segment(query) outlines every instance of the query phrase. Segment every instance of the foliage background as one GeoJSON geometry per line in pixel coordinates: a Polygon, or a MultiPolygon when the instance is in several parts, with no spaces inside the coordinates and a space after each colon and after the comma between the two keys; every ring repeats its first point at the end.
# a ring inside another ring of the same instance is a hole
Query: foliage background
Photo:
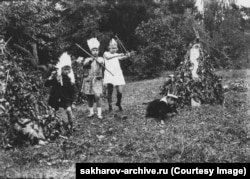
{"type": "MultiPolygon", "coordinates": [[[[32,88],[36,81],[41,89],[43,78],[49,73],[51,65],[56,63],[58,57],[64,50],[68,50],[74,57],[85,56],[73,43],[78,43],[86,49],[88,49],[86,42],[88,38],[95,36],[101,41],[101,54],[105,51],[110,38],[118,35],[128,50],[136,50],[137,54],[131,59],[134,65],[128,66],[126,62],[122,62],[122,68],[126,74],[133,74],[133,78],[139,77],[139,79],[159,76],[161,72],[169,69],[176,70],[183,60],[189,44],[195,38],[193,27],[197,29],[202,39],[202,45],[208,53],[210,62],[217,68],[227,69],[219,71],[225,85],[234,80],[245,79],[249,85],[250,70],[232,70],[230,69],[249,67],[249,20],[243,18],[242,13],[250,14],[249,8],[238,9],[235,5],[228,8],[221,7],[217,1],[207,4],[204,13],[200,14],[196,9],[192,0],[162,0],[158,1],[134,0],[44,0],[29,0],[19,1],[0,1],[0,30],[6,40],[12,37],[7,46],[12,57],[4,67],[0,62],[1,72],[11,68],[10,64],[15,64],[21,68],[12,68],[13,72],[17,71],[29,80],[13,82],[10,86],[18,85],[21,92],[26,92],[27,88],[32,88]],[[55,9],[59,1],[63,10],[55,9]],[[41,76],[40,71],[45,72],[41,76]],[[21,87],[25,84],[26,89],[21,87]]],[[[145,107],[143,103],[159,97],[159,84],[164,84],[166,76],[151,80],[146,80],[129,83],[125,86],[124,101],[125,112],[113,115],[107,112],[107,105],[102,109],[106,120],[102,121],[96,119],[90,120],[85,119],[87,106],[78,106],[75,124],[78,130],[74,132],[71,138],[59,138],[42,147],[37,147],[25,145],[18,150],[0,151],[0,178],[12,178],[37,175],[41,178],[58,177],[74,178],[75,173],[75,163],[80,162],[199,162],[217,162],[224,163],[243,162],[248,163],[250,159],[249,150],[250,141],[249,104],[249,90],[241,93],[232,90],[225,95],[225,105],[203,105],[199,108],[192,108],[186,107],[180,110],[180,114],[168,119],[165,126],[152,119],[145,119],[145,107]]],[[[59,110],[62,119],[66,121],[66,115],[59,110]]],[[[0,135],[5,134],[5,127],[0,129],[0,135]]],[[[40,97],[45,97],[43,93],[40,97]]]]}
{"type": "MultiPolygon", "coordinates": [[[[203,45],[212,57],[217,68],[241,68],[249,65],[249,19],[244,18],[243,14],[247,15],[250,13],[248,8],[240,8],[233,4],[228,7],[223,6],[217,1],[212,1],[205,4],[205,8],[203,13],[197,11],[194,0],[183,1],[181,0],[170,0],[152,1],[139,0],[133,1],[119,0],[96,0],[92,1],[84,0],[54,0],[34,1],[29,0],[25,1],[2,1],[0,4],[0,27],[1,33],[7,38],[12,37],[10,44],[16,44],[24,48],[33,54],[35,61],[30,60],[36,68],[40,65],[54,64],[61,53],[66,50],[76,57],[81,56],[87,57],[73,43],[78,43],[86,49],[88,49],[86,42],[87,39],[96,36],[101,42],[101,56],[106,49],[110,39],[116,35],[122,40],[127,50],[134,50],[138,52],[132,59],[134,65],[130,66],[125,62],[122,62],[122,67],[126,74],[132,74],[141,78],[145,78],[159,76],[163,70],[172,70],[177,68],[184,59],[183,57],[189,44],[195,37],[193,27],[198,30],[203,41],[203,45]]],[[[18,48],[24,55],[29,56],[27,52],[18,48]]]]}

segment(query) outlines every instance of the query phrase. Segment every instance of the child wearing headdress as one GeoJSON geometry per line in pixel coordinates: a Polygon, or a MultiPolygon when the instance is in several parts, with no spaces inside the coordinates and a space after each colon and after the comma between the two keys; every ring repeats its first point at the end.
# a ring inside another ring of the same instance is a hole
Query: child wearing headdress
{"type": "Polygon", "coordinates": [[[121,53],[117,53],[118,49],[117,42],[113,39],[112,38],[109,44],[109,51],[104,52],[105,67],[110,71],[105,70],[104,73],[104,85],[107,85],[108,94],[107,99],[108,97],[109,111],[112,111],[112,98],[113,88],[115,85],[117,92],[117,100],[116,105],[119,109],[121,112],[123,109],[121,105],[122,97],[122,88],[124,84],[125,86],[125,82],[122,70],[119,61],[128,58],[130,55],[130,53],[125,54],[121,53]],[[112,74],[110,73],[109,72],[109,71],[112,72],[112,74]]]}
{"type": "Polygon", "coordinates": [[[60,56],[59,61],[56,66],[57,70],[53,71],[50,76],[45,82],[45,86],[47,87],[51,87],[50,95],[49,97],[48,104],[56,110],[56,111],[61,107],[65,109],[67,114],[68,119],[69,129],[72,130],[73,126],[73,115],[72,108],[75,108],[76,94],[75,78],[74,75],[71,65],[71,59],[70,55],[66,52],[65,52],[60,56]]]}
{"type": "Polygon", "coordinates": [[[82,87],[81,92],[85,94],[87,96],[88,100],[89,109],[89,113],[87,117],[93,117],[95,113],[94,110],[94,103],[96,103],[96,105],[97,115],[98,119],[103,119],[102,113],[101,102],[101,97],[103,90],[103,72],[104,60],[103,58],[98,56],[99,54],[99,48],[100,44],[98,40],[96,38],[92,38],[88,40],[87,39],[87,43],[92,55],[92,56],[85,59],[83,63],[83,66],[89,68],[88,75],[86,78],[84,78],[82,87]]]}

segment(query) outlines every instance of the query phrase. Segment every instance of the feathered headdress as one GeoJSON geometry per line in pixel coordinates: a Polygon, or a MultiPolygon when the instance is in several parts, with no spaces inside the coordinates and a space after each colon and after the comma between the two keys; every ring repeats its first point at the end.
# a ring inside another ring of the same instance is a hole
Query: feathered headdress
{"type": "Polygon", "coordinates": [[[178,99],[178,96],[177,96],[173,94],[168,94],[167,97],[169,97],[173,98],[178,99]]]}
{"type": "Polygon", "coordinates": [[[112,38],[109,44],[109,48],[119,48],[117,46],[117,42],[113,39],[112,38]]]}
{"type": "Polygon", "coordinates": [[[171,75],[167,75],[169,76],[167,77],[174,78],[174,74],[169,74],[171,75]]]}
{"type": "Polygon", "coordinates": [[[92,39],[87,40],[87,43],[90,50],[94,49],[94,48],[98,49],[100,45],[99,41],[95,38],[90,38],[92,39]]]}
{"type": "MultiPolygon", "coordinates": [[[[62,68],[66,66],[67,66],[71,67],[72,63],[71,65],[71,59],[70,55],[66,52],[64,52],[59,58],[59,60],[57,64],[56,65],[57,71],[59,78],[59,80],[62,86],[63,86],[62,77],[61,78],[62,68]]],[[[68,75],[68,76],[70,79],[71,83],[75,83],[75,78],[72,68],[71,71],[68,75]]]]}
{"type": "Polygon", "coordinates": [[[56,68],[60,69],[65,66],[70,66],[71,68],[71,59],[70,55],[66,52],[64,52],[59,58],[59,60],[57,64],[56,63],[56,68]]]}
{"type": "Polygon", "coordinates": [[[166,94],[168,95],[163,97],[159,100],[165,102],[167,105],[168,103],[168,99],[167,98],[169,97],[174,99],[178,99],[178,96],[177,96],[173,94],[166,94]]]}

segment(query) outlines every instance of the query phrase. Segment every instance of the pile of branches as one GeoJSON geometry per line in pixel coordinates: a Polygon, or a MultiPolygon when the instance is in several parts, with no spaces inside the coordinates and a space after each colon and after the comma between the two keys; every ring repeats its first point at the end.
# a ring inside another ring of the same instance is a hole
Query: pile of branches
{"type": "Polygon", "coordinates": [[[233,82],[230,82],[227,86],[226,84],[223,88],[227,91],[232,90],[238,92],[245,92],[249,90],[249,85],[242,79],[238,80],[237,80],[233,82]]]}
{"type": "Polygon", "coordinates": [[[1,56],[0,63],[0,67],[1,71],[0,75],[1,79],[0,114],[0,138],[1,142],[0,147],[7,148],[19,146],[26,144],[44,144],[49,140],[54,140],[60,135],[66,135],[68,131],[65,122],[58,117],[55,112],[54,109],[47,105],[47,99],[45,98],[47,90],[44,86],[44,82],[42,73],[31,68],[30,65],[24,62],[21,57],[1,56]]]}
{"type": "Polygon", "coordinates": [[[166,95],[169,93],[175,93],[179,97],[178,102],[180,107],[187,106],[185,105],[191,106],[192,99],[193,100],[202,104],[223,104],[224,98],[224,90],[222,86],[222,78],[214,73],[215,70],[212,64],[212,60],[210,56],[202,49],[199,50],[201,55],[198,60],[199,62],[197,73],[200,77],[197,79],[193,79],[191,71],[192,65],[189,59],[189,49],[185,56],[185,60],[181,64],[174,73],[174,78],[168,78],[160,88],[161,92],[159,93],[162,95],[166,95]]]}

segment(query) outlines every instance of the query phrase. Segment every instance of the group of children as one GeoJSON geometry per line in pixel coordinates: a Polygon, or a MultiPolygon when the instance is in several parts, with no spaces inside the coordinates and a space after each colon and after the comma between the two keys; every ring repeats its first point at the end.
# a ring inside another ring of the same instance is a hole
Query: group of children
{"type": "MultiPolygon", "coordinates": [[[[121,112],[123,109],[121,105],[122,97],[122,86],[125,85],[125,82],[122,70],[120,66],[119,60],[125,59],[130,57],[130,53],[125,54],[123,53],[117,53],[118,49],[117,43],[113,38],[109,44],[109,50],[104,53],[103,57],[99,57],[99,52],[100,42],[95,38],[90,38],[87,42],[89,49],[91,52],[91,56],[85,59],[85,60],[81,57],[78,58],[77,62],[82,64],[83,68],[88,68],[88,76],[83,79],[83,84],[81,90],[82,94],[83,93],[87,96],[89,109],[89,113],[87,117],[94,117],[94,103],[96,103],[97,115],[98,119],[103,119],[102,112],[101,103],[101,98],[103,91],[103,85],[107,86],[108,96],[107,95],[109,109],[110,113],[113,110],[112,105],[112,100],[113,88],[115,87],[117,91],[117,100],[116,105],[121,112]],[[104,75],[102,74],[104,69],[104,75]]],[[[73,117],[72,110],[75,106],[76,96],[76,92],[75,79],[71,64],[71,56],[66,52],[61,55],[61,56],[57,65],[56,66],[57,70],[52,72],[49,78],[45,82],[45,87],[52,87],[49,99],[48,104],[57,110],[61,107],[66,109],[70,129],[74,128],[73,127],[73,117]]]]}

